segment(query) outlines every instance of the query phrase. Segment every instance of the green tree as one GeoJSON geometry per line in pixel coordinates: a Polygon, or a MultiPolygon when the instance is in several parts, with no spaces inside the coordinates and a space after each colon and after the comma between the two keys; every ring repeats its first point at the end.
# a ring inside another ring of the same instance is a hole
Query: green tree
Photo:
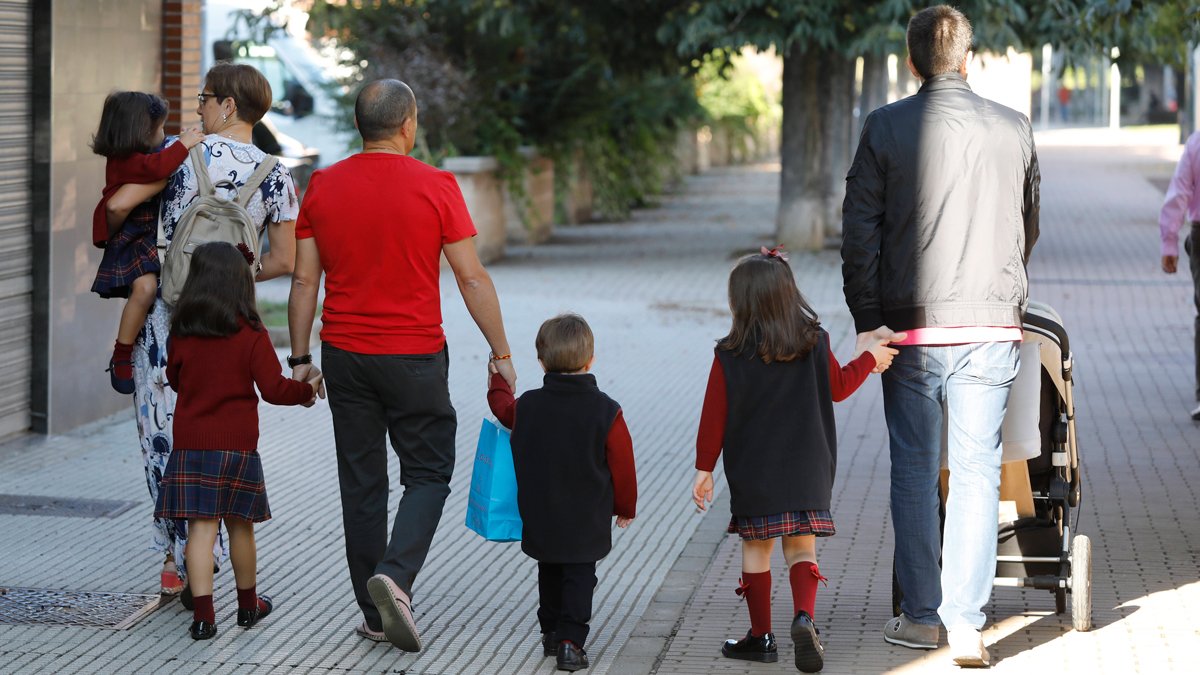
{"type": "MultiPolygon", "coordinates": [[[[680,55],[701,58],[717,49],[730,53],[748,44],[761,49],[773,47],[784,57],[780,203],[776,221],[776,240],[794,248],[815,249],[822,247],[827,233],[836,232],[845,172],[857,129],[853,127],[855,59],[865,54],[872,84],[870,90],[877,100],[883,55],[890,51],[902,53],[904,31],[910,15],[927,5],[901,0],[812,0],[803,3],[766,0],[713,0],[706,2],[681,3],[658,33],[665,44],[674,45],[680,55]]],[[[1030,15],[1024,3],[1013,0],[973,0],[959,4],[974,26],[978,46],[1002,51],[1009,45],[1021,45],[1021,32],[1030,15]]]]}

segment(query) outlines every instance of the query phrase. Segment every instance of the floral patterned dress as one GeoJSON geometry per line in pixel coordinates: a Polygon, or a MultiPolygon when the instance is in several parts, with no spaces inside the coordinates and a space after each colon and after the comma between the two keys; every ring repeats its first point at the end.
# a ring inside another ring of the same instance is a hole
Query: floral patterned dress
{"type": "MultiPolygon", "coordinates": [[[[135,413],[151,503],[156,503],[172,445],[172,424],[176,395],[167,383],[166,372],[170,312],[163,302],[155,302],[133,351],[135,413]]],[[[267,155],[252,144],[239,143],[216,135],[208,135],[203,143],[209,173],[218,195],[232,199],[236,194],[235,186],[241,186],[267,155]]],[[[248,213],[260,226],[260,234],[265,233],[267,224],[296,220],[299,206],[295,185],[287,169],[278,163],[248,204],[248,213]]],[[[198,186],[191,160],[184,162],[171,176],[161,195],[161,218],[166,242],[171,240],[176,225],[185,210],[198,195],[198,186]]],[[[150,549],[164,555],[173,554],[182,576],[186,574],[184,554],[187,536],[186,520],[154,518],[150,549]]],[[[228,557],[227,542],[220,530],[214,548],[214,559],[219,564],[228,557]]]]}

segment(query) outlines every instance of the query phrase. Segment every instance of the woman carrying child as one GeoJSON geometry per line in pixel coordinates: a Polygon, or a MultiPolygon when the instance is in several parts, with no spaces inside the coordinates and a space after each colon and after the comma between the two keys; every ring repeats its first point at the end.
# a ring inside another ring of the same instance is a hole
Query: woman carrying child
{"type": "Polygon", "coordinates": [[[823,650],[814,621],[817,584],[823,580],[817,565],[814,539],[836,533],[830,510],[836,463],[836,433],[832,402],[845,399],[858,388],[870,372],[886,368],[897,351],[878,340],[843,368],[832,354],[829,337],[796,286],[791,268],[779,248],[742,258],[730,274],[729,299],[733,320],[729,334],[718,340],[700,420],[693,501],[701,511],[713,496],[712,470],[721,455],[730,492],[732,516],[727,532],[739,534],[742,542],[742,575],[737,593],[747,600],[751,626],[744,639],[726,641],[721,652],[729,658],[776,663],[777,647],[771,624],[771,554],[775,538],[781,538],[792,592],[794,618],[791,627],[797,669],[815,673],[823,667],[823,650]]]}

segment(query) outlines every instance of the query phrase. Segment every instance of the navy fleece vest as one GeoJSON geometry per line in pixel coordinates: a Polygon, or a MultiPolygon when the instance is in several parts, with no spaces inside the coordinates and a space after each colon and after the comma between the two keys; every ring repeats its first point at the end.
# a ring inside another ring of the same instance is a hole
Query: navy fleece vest
{"type": "Polygon", "coordinates": [[[556,563],[582,563],[598,561],[611,551],[611,531],[614,503],[612,476],[607,463],[606,439],[620,409],[618,404],[598,389],[594,375],[570,375],[546,373],[542,388],[525,392],[517,401],[515,424],[511,439],[518,487],[518,506],[523,522],[522,551],[538,561],[556,563]]]}
{"type": "Polygon", "coordinates": [[[836,431],[829,377],[829,335],[822,330],[818,343],[807,356],[788,362],[765,363],[755,355],[736,355],[728,351],[716,350],[725,378],[728,409],[722,456],[727,480],[730,486],[732,513],[737,516],[763,516],[792,511],[829,510],[836,465],[836,431]]]}

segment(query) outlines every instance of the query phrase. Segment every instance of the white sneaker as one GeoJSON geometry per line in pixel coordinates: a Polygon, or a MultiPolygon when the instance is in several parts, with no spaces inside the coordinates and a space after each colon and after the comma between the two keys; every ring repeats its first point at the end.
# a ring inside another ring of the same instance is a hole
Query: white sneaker
{"type": "Polygon", "coordinates": [[[990,666],[990,655],[984,645],[981,632],[972,626],[964,626],[948,629],[949,652],[954,663],[960,667],[979,668],[985,668],[990,666]]]}

